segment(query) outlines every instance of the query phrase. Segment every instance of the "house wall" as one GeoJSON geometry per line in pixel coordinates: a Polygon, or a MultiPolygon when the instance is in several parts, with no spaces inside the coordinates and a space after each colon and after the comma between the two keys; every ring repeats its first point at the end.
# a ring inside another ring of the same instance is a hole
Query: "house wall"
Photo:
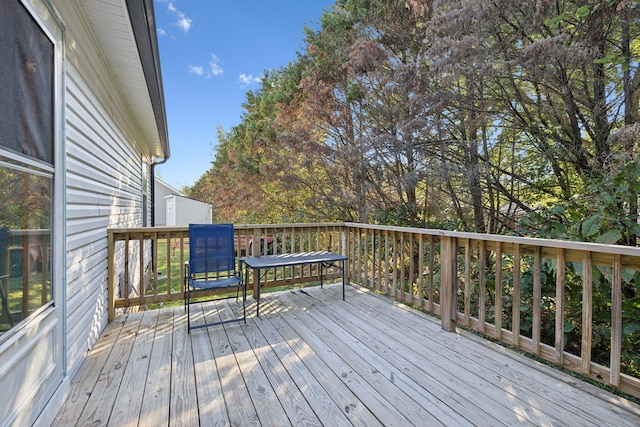
{"type": "MultiPolygon", "coordinates": [[[[150,205],[142,206],[142,194],[150,191],[148,181],[147,188],[142,188],[142,171],[144,159],[134,142],[143,140],[140,131],[130,119],[127,106],[106,66],[99,55],[99,48],[85,25],[69,25],[67,31],[66,118],[66,144],[67,270],[67,371],[70,378],[74,377],[87,353],[93,346],[107,323],[107,227],[142,227],[143,209],[150,213],[150,205]]],[[[60,0],[56,5],[67,23],[83,23],[82,17],[73,3],[60,0]]]]}
{"type": "Polygon", "coordinates": [[[34,16],[53,32],[59,56],[56,99],[58,113],[54,194],[54,224],[53,275],[54,303],[28,318],[25,324],[3,337],[0,347],[0,425],[50,425],[68,391],[69,382],[73,379],[107,323],[107,228],[112,227],[137,227],[143,225],[144,212],[149,219],[151,214],[150,179],[150,159],[145,153],[143,132],[136,123],[118,84],[100,53],[100,48],[76,2],[67,0],[19,0],[25,2],[34,16]]]}

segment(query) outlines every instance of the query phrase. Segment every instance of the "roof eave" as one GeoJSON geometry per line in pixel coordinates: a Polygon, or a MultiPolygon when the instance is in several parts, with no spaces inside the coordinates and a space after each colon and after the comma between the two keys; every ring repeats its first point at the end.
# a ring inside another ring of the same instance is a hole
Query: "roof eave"
{"type": "Polygon", "coordinates": [[[162,153],[153,153],[158,157],[167,159],[170,154],[162,77],[153,3],[153,0],[126,0],[129,16],[133,30],[139,55],[151,101],[161,146],[162,153]]]}

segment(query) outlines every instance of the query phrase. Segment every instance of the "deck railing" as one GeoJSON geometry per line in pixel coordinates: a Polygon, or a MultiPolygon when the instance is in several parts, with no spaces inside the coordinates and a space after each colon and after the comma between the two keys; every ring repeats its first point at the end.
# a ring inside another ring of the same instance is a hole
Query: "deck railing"
{"type": "MultiPolygon", "coordinates": [[[[348,255],[348,280],[440,317],[443,330],[452,331],[460,325],[640,398],[640,284],[640,249],[621,246],[408,228],[345,223],[332,224],[235,225],[237,255],[328,250],[348,255]]],[[[184,261],[188,259],[188,228],[159,228],[109,230],[109,315],[112,320],[116,309],[182,300],[183,296],[184,261]]],[[[264,282],[264,286],[271,287],[319,280],[318,271],[311,268],[272,272],[264,282]]],[[[251,275],[247,285],[252,288],[254,281],[251,275]]]]}
{"type": "Polygon", "coordinates": [[[0,230],[0,305],[0,336],[29,316],[43,307],[52,303],[51,274],[51,229],[6,229],[0,230]]]}
{"type": "MultiPolygon", "coordinates": [[[[155,227],[148,228],[110,229],[108,233],[109,261],[109,319],[113,320],[116,309],[161,304],[173,301],[182,301],[184,297],[184,286],[185,262],[189,260],[188,227],[155,227]]],[[[343,233],[344,225],[326,224],[291,224],[289,225],[236,225],[234,229],[236,238],[236,254],[238,258],[247,255],[327,250],[339,253],[344,252],[343,233]]],[[[318,266],[289,267],[272,270],[261,281],[262,289],[280,286],[320,281],[318,266]]],[[[253,291],[256,280],[249,270],[247,288],[253,291]]],[[[340,277],[339,273],[328,271],[327,279],[340,277]]]]}

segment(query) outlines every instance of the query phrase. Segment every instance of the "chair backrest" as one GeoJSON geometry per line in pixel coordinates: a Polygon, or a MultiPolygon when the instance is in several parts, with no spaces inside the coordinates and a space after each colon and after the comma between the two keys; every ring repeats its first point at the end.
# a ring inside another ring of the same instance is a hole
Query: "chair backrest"
{"type": "Polygon", "coordinates": [[[189,224],[189,246],[190,250],[189,257],[189,269],[191,274],[235,271],[236,265],[234,246],[234,231],[233,224],[189,224]]]}

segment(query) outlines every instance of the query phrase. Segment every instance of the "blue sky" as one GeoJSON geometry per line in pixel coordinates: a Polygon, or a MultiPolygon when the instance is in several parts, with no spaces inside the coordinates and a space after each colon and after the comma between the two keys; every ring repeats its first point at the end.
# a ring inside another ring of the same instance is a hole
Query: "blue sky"
{"type": "Polygon", "coordinates": [[[226,132],[239,123],[246,91],[260,89],[259,80],[266,70],[277,69],[296,59],[296,53],[303,50],[304,26],[317,28],[323,10],[332,8],[334,0],[154,0],[168,125],[171,156],[167,163],[156,167],[156,173],[161,179],[179,190],[186,185],[193,185],[211,166],[217,141],[217,128],[222,127],[226,132]]]}

